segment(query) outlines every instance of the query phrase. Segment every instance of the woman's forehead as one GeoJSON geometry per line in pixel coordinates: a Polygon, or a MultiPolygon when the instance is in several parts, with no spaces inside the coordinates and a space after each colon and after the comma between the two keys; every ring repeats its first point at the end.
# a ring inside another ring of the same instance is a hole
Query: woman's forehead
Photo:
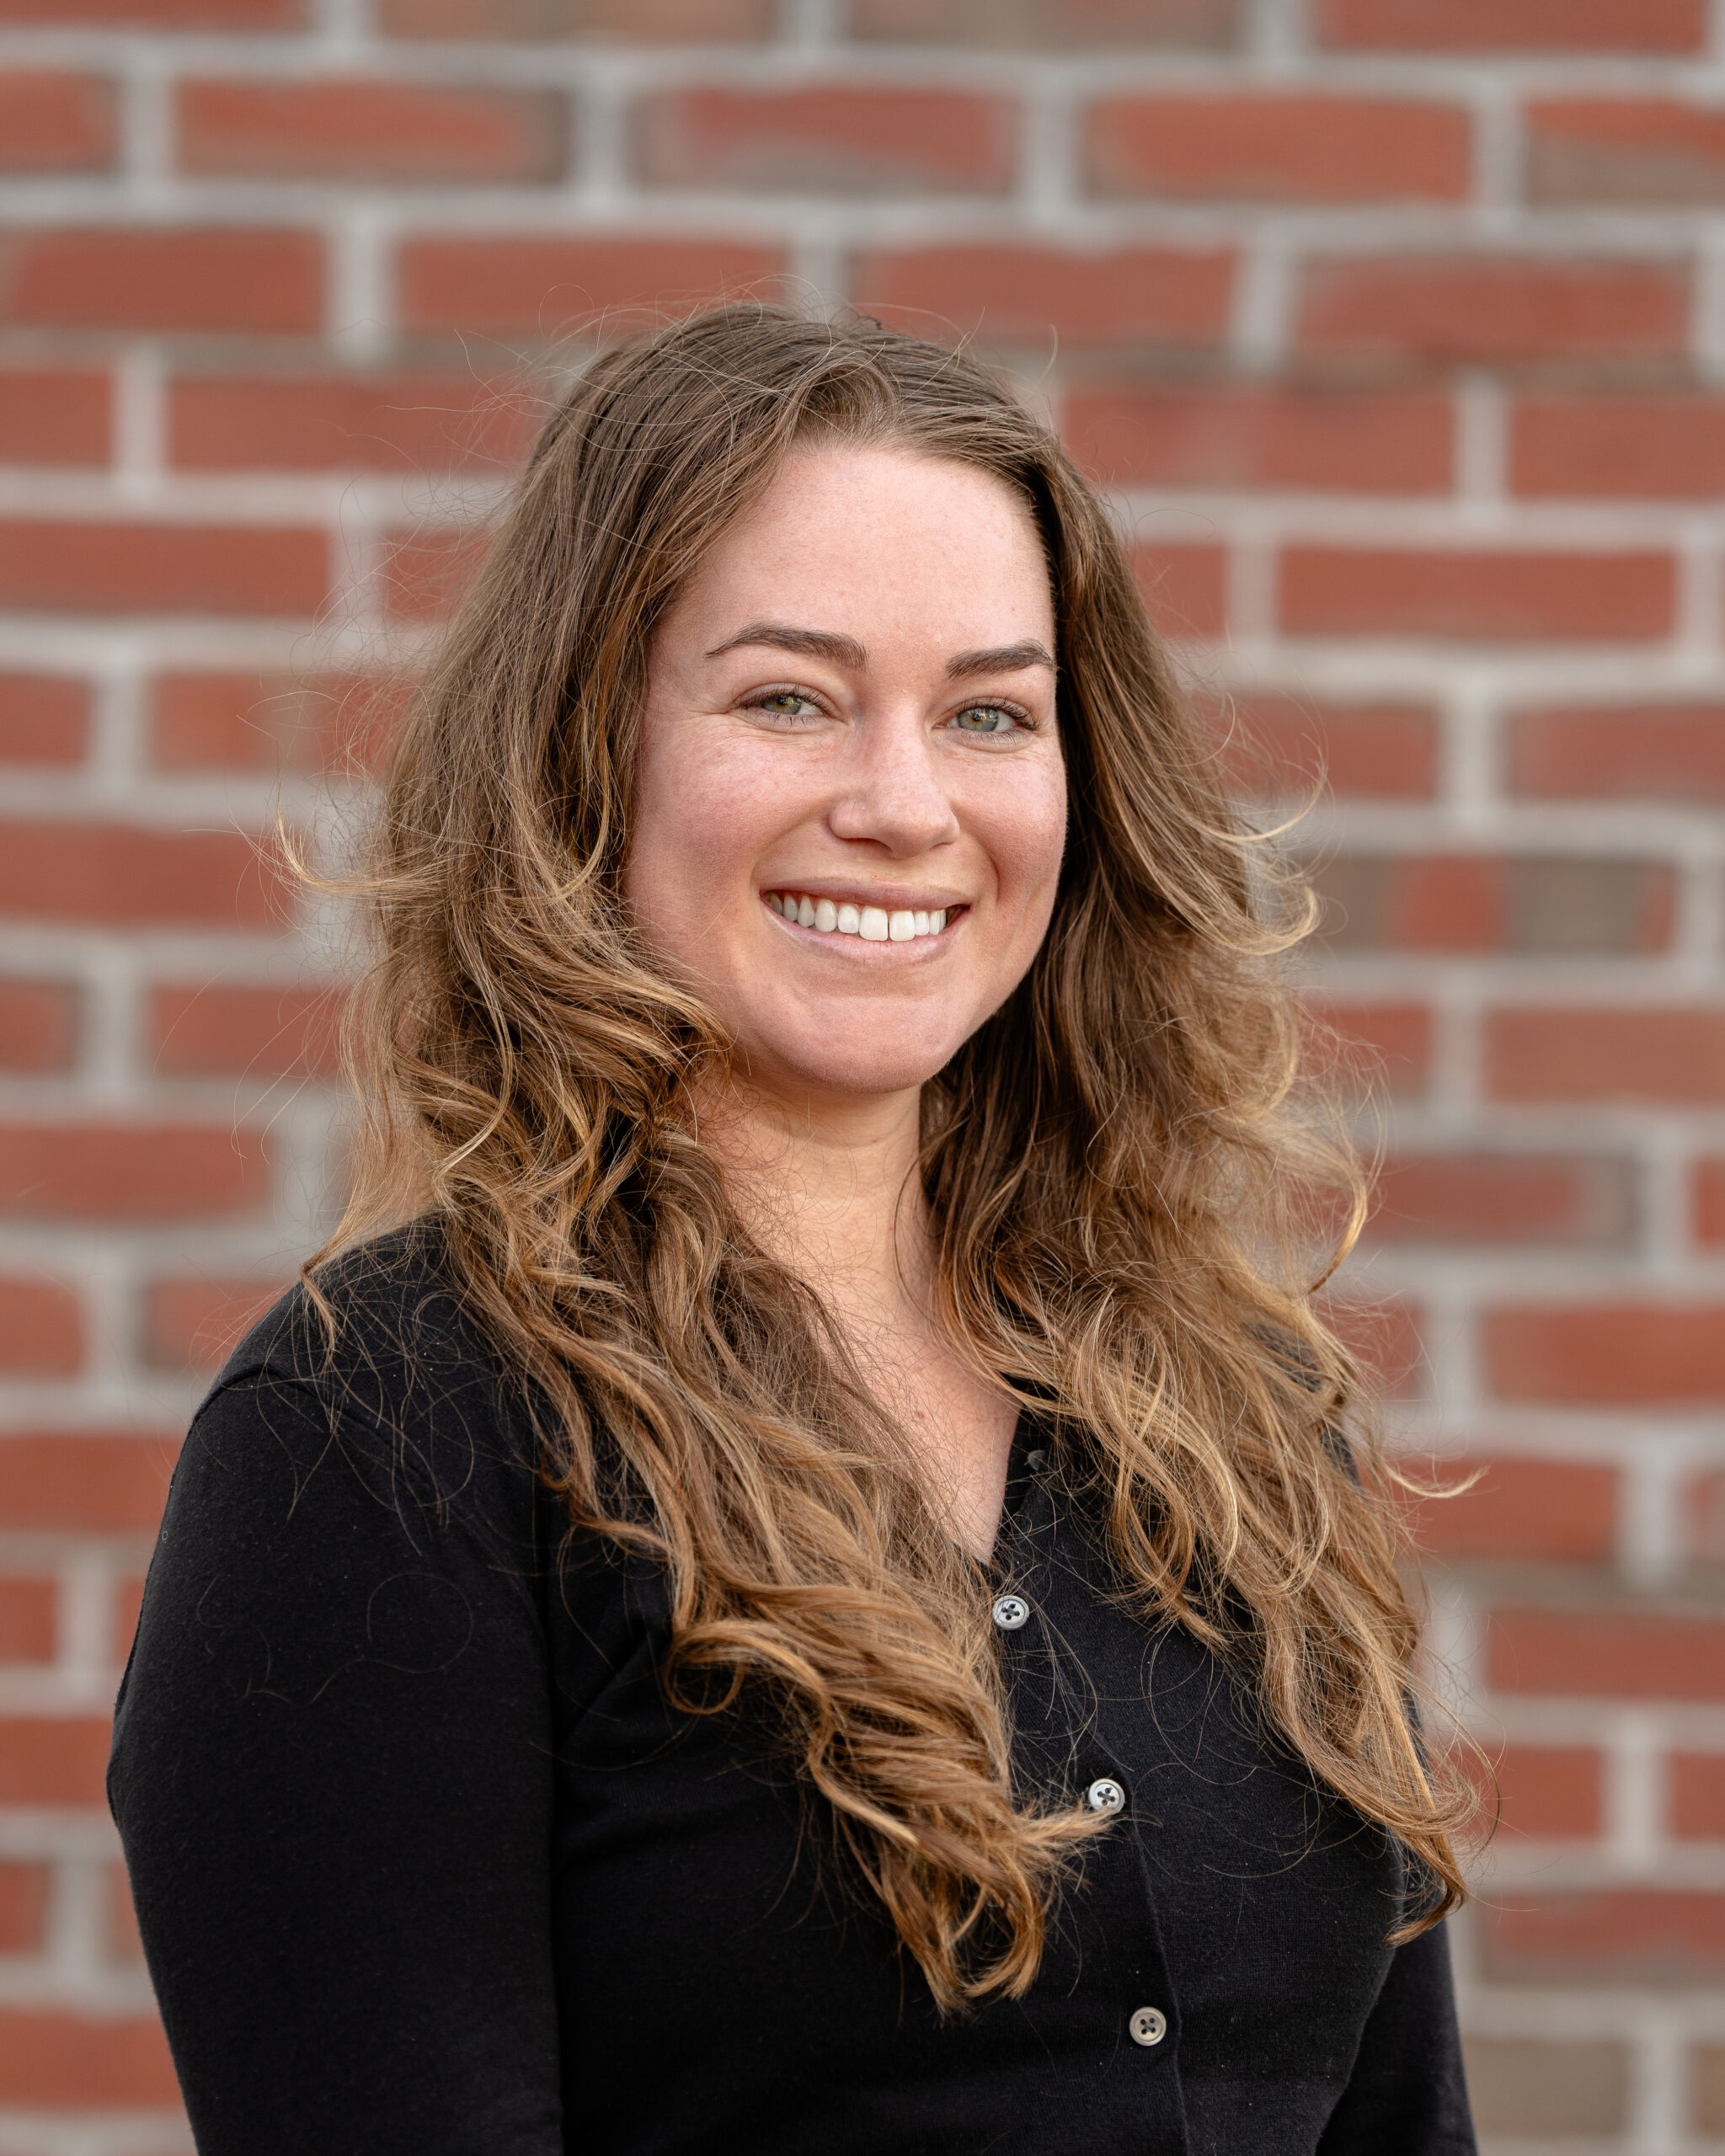
{"type": "Polygon", "coordinates": [[[1054,600],[1041,536],[1023,500],[1006,482],[971,465],[911,455],[900,448],[820,447],[793,451],[763,494],[718,539],[689,579],[670,612],[693,634],[709,636],[708,649],[735,638],[747,623],[761,619],[793,622],[868,647],[879,641],[883,623],[959,652],[995,650],[1034,640],[1053,649],[1054,600]]]}

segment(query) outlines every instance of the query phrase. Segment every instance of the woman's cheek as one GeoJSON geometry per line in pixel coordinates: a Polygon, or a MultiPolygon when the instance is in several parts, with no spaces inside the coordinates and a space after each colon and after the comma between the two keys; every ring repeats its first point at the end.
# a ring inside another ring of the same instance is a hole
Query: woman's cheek
{"type": "Polygon", "coordinates": [[[985,844],[995,864],[999,895],[1009,910],[1028,915],[1051,909],[1063,857],[1067,818],[1067,801],[1063,765],[1051,760],[1024,770],[1020,784],[992,803],[985,844]]]}
{"type": "Polygon", "coordinates": [[[721,908],[734,899],[742,883],[750,878],[758,854],[782,819],[787,792],[782,772],[756,744],[734,744],[727,753],[691,741],[689,755],[678,755],[670,742],[662,742],[644,773],[645,801],[638,800],[635,871],[644,880],[659,881],[662,898],[674,889],[721,908]]]}
{"type": "Polygon", "coordinates": [[[745,734],[713,746],[690,770],[681,805],[684,818],[708,846],[741,853],[752,846],[768,843],[818,809],[819,776],[809,771],[807,744],[745,734]]]}

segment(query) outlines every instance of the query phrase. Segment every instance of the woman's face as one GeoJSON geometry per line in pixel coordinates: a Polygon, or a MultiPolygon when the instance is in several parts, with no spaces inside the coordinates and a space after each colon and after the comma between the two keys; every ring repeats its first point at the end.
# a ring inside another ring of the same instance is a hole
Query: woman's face
{"type": "Polygon", "coordinates": [[[935,1074],[1022,979],[1047,929],[1060,866],[1066,808],[1064,765],[1055,726],[1055,631],[1048,572],[1031,515],[1004,483],[970,467],[892,449],[821,447],[793,452],[762,502],[729,529],[658,627],[651,652],[625,889],[653,946],[718,1010],[751,1084],[802,1101],[901,1092],[935,1074]]]}

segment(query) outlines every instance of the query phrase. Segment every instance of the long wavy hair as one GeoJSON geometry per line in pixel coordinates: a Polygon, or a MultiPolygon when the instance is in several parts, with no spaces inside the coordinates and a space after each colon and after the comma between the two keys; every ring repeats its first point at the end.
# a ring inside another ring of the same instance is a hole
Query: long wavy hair
{"type": "Polygon", "coordinates": [[[365,1133],[353,1203],[322,1258],[406,1210],[436,1216],[460,1295],[534,1406],[547,1476],[577,1524],[654,1556],[669,1581],[672,1694],[707,1710],[760,1698],[943,2010],[1030,1984],[1060,1886],[1099,1824],[1069,1798],[1017,1790],[985,1575],[959,1548],[818,1295],[750,1237],[691,1111],[694,1091],[727,1073],[724,1030],[637,934],[622,894],[639,717],[654,624],[726,526],[760,499],[793,444],[879,444],[991,472],[1023,500],[1044,542],[1055,601],[1071,825],[1054,925],[1021,986],[924,1089],[921,1171],[936,1246],[936,1316],[959,1353],[1055,1422],[1065,1478],[1100,1493],[1120,1593],[1214,1648],[1316,1781],[1400,1841],[1416,1882],[1392,1938],[1409,1937],[1463,1897],[1451,1839],[1466,1803],[1426,1757],[1409,1705],[1417,1629],[1398,1577],[1396,1525],[1353,1363],[1313,1308],[1312,1233],[1359,1210],[1360,1178],[1298,1107],[1299,1035],[1276,958],[1308,925],[1229,802],[1213,739],[1178,691],[1107,510],[1049,433],[974,358],[875,324],[739,303],[713,308],[595,357],[550,419],[397,739],[362,890],[376,949],[350,1011],[349,1048],[365,1133]]]}

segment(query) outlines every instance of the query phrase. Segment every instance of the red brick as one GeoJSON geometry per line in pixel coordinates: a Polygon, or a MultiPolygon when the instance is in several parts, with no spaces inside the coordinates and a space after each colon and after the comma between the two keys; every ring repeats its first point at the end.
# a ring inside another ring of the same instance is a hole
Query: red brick
{"type": "Polygon", "coordinates": [[[1713,1248],[1725,1244],[1725,1158],[1698,1161],[1694,1171],[1692,1187],[1692,1214],[1694,1231],[1697,1242],[1713,1248]]]}
{"type": "Polygon", "coordinates": [[[0,372],[0,462],[35,465],[100,466],[109,456],[110,384],[102,372],[13,369],[0,372]]]}
{"type": "Polygon", "coordinates": [[[1220,344],[1227,332],[1234,274],[1234,256],[1221,249],[1122,248],[1109,253],[1077,254],[1023,245],[947,245],[863,255],[856,265],[852,281],[858,307],[925,335],[945,339],[955,330],[991,342],[1082,346],[1097,344],[1200,347],[1220,344]]]}
{"type": "Polygon", "coordinates": [[[1413,51],[1596,51],[1635,52],[1687,52],[1701,51],[1706,35],[1705,0],[1316,0],[1313,26],[1322,43],[1332,47],[1413,51]]]}
{"type": "Polygon", "coordinates": [[[1522,494],[1564,498],[1630,498],[1712,499],[1725,489],[1725,399],[1700,396],[1622,397],[1553,397],[1523,401],[1514,412],[1510,446],[1512,485],[1522,494]]]}
{"type": "Polygon", "coordinates": [[[1495,1897],[1481,1928],[1483,1972],[1492,1981],[1583,1984],[1600,1983],[1717,1983],[1725,1973],[1725,1896],[1696,1890],[1626,1887],[1585,1892],[1539,1888],[1535,1900],[1525,1890],[1495,1897]]]}
{"type": "Polygon", "coordinates": [[[1675,598],[1675,563],[1666,552],[1585,553],[1311,546],[1290,547],[1281,555],[1279,607],[1282,626],[1294,634],[1410,636],[1485,641],[1657,638],[1671,633],[1675,598]]]}
{"type": "Polygon", "coordinates": [[[1681,1515],[1685,1529],[1685,1545],[1689,1557],[1698,1564],[1712,1566],[1725,1563],[1725,1473],[1715,1471],[1699,1475],[1690,1479],[1682,1492],[1681,1515]]]}
{"type": "Polygon", "coordinates": [[[1530,200],[1545,204],[1590,203],[1638,205],[1717,205],[1725,200],[1725,113],[1664,98],[1616,99],[1573,98],[1535,100],[1526,109],[1526,188],[1530,200]]]}
{"type": "Polygon", "coordinates": [[[83,1125],[0,1126],[0,1215],[19,1219],[147,1222],[231,1216],[255,1210],[268,1201],[269,1182],[264,1150],[257,1133],[213,1126],[83,1125]]]}
{"type": "Polygon", "coordinates": [[[1340,1295],[1320,1298],[1320,1315],[1358,1360],[1371,1385],[1398,1397],[1418,1394],[1424,1385],[1425,1358],[1421,1310],[1408,1301],[1390,1297],[1365,1299],[1340,1295]]]}
{"type": "Polygon", "coordinates": [[[393,618],[409,622],[442,621],[451,612],[480,563],[488,544],[486,534],[459,530],[419,531],[392,536],[379,570],[385,611],[393,618]]]}
{"type": "Polygon", "coordinates": [[[1314,865],[1311,881],[1327,908],[1322,931],[1329,947],[1340,951],[1391,949],[1539,954],[1630,954],[1668,947],[1671,937],[1674,891],[1669,865],[1614,858],[1594,860],[1545,857],[1408,856],[1329,855],[1314,865]]]}
{"type": "Polygon", "coordinates": [[[8,1861],[0,1863],[0,1953],[19,1954],[39,1951],[44,1941],[51,1874],[45,1865],[8,1861]]]}
{"type": "Polygon", "coordinates": [[[90,613],[162,611],[310,616],[320,608],[329,590],[328,539],[315,529],[9,520],[0,522],[0,607],[90,613]]]}
{"type": "Polygon", "coordinates": [[[0,1524],[10,1529],[138,1535],[153,1534],[158,1524],[179,1438],[175,1435],[115,1435],[70,1431],[49,1434],[0,1434],[0,1524]]]}
{"type": "Polygon", "coordinates": [[[1601,1832],[1603,1810],[1603,1758],[1593,1748],[1511,1745],[1494,1762],[1502,1828],[1511,1834],[1546,1839],[1593,1838],[1601,1832]]]}
{"type": "Polygon", "coordinates": [[[88,691],[84,683],[56,677],[0,674],[0,764],[76,765],[83,759],[88,742],[88,691]]]}
{"type": "Polygon", "coordinates": [[[658,184],[830,192],[846,197],[946,193],[1003,194],[1012,183],[1018,109],[1011,100],[936,89],[814,84],[779,90],[745,91],[709,86],[665,92],[644,99],[635,115],[636,161],[642,178],[658,184]]]}
{"type": "Polygon", "coordinates": [[[183,469],[438,471],[476,461],[516,462],[530,446],[534,416],[524,399],[472,375],[393,375],[305,378],[184,377],[171,387],[169,425],[172,461],[183,469]]]}
{"type": "Polygon", "coordinates": [[[1609,1466],[1530,1457],[1493,1457],[1484,1460],[1466,1456],[1430,1462],[1426,1479],[1457,1494],[1410,1502],[1410,1526],[1422,1550],[1450,1559],[1530,1559],[1581,1563],[1607,1561],[1615,1552],[1618,1474],[1609,1466]]]}
{"type": "Polygon", "coordinates": [[[1725,802],[1725,704],[1640,704],[1561,708],[1515,713],[1509,724],[1506,759],[1509,787],[1514,793],[1537,798],[1658,801],[1681,805],[1725,802]]]}
{"type": "Polygon", "coordinates": [[[144,1958],[129,1881],[123,1863],[115,1863],[104,1867],[105,1886],[102,1942],[105,1958],[111,1963],[130,1971],[142,1968],[144,1958]]]}
{"type": "Polygon", "coordinates": [[[1317,1035],[1314,1052],[1320,1069],[1332,1069],[1338,1075],[1384,1087],[1395,1097],[1423,1092],[1429,1082],[1432,1048],[1432,1015],[1429,1006],[1420,1004],[1368,1004],[1340,1002],[1309,991],[1303,1001],[1317,1035]]]}
{"type": "Polygon", "coordinates": [[[1073,388],[1067,398],[1065,432],[1073,453],[1091,470],[1111,483],[1181,488],[1327,488],[1375,493],[1445,492],[1451,483],[1453,422],[1450,401],[1441,397],[1305,388],[1208,387],[1197,389],[1128,385],[1073,388]]]}
{"type": "Polygon", "coordinates": [[[273,82],[194,79],[180,85],[177,109],[180,166],[187,173],[399,183],[545,182],[562,178],[569,159],[567,99],[557,92],[458,89],[410,83],[323,78],[273,82]]]}
{"type": "Polygon", "coordinates": [[[100,77],[40,69],[0,70],[0,170],[13,172],[72,172],[102,170],[112,163],[115,147],[113,98],[109,84],[100,77]]]}
{"type": "Polygon", "coordinates": [[[1133,547],[1130,557],[1137,582],[1161,632],[1174,638],[1219,635],[1226,627],[1226,549],[1204,544],[1133,547]]]}
{"type": "Polygon", "coordinates": [[[1435,788],[1437,716],[1428,707],[1403,705],[1318,705],[1294,696],[1238,696],[1225,700],[1217,716],[1234,783],[1250,791],[1304,797],[1320,786],[1332,796],[1429,799],[1435,788]]]}
{"type": "Polygon", "coordinates": [[[307,20],[307,0],[0,0],[0,24],[51,24],[56,27],[88,24],[149,29],[205,29],[241,31],[289,29],[302,27],[307,20]]]}
{"type": "Polygon", "coordinates": [[[489,40],[547,40],[579,36],[616,38],[633,43],[677,41],[708,42],[757,41],[770,35],[775,18],[772,0],[379,0],[380,25],[390,35],[409,37],[473,38],[489,40]]]}
{"type": "Polygon", "coordinates": [[[315,771],[325,766],[327,707],[323,697],[302,695],[288,678],[225,672],[162,675],[150,687],[148,741],[150,762],[162,770],[270,771],[280,766],[315,771]]]}
{"type": "Polygon", "coordinates": [[[19,231],[0,238],[0,323],[46,328],[163,331],[310,332],[322,328],[323,309],[323,246],[314,234],[288,230],[216,227],[167,230],[138,228],[19,231]]]}
{"type": "Polygon", "coordinates": [[[1103,195],[1322,202],[1462,200],[1470,188],[1471,124],[1461,108],[1431,103],[1343,96],[1236,93],[1231,95],[1134,96],[1106,100],[1091,109],[1087,147],[1087,173],[1091,189],[1103,195]]]}
{"type": "Polygon", "coordinates": [[[1496,1153],[1402,1155],[1386,1163],[1377,1177],[1377,1203],[1367,1232],[1373,1241],[1385,1243],[1548,1244],[1571,1246],[1610,1246],[1623,1243],[1633,1219],[1632,1189],[1628,1165],[1624,1161],[1560,1155],[1496,1153]]]}
{"type": "Polygon", "coordinates": [[[52,1578],[0,1577],[0,1663],[51,1662],[56,1651],[57,1588],[52,1578]]]}
{"type": "Polygon", "coordinates": [[[1532,1006],[1489,1011],[1484,1028],[1487,1097],[1505,1102],[1571,1102],[1711,1105],[1725,1100],[1725,1012],[1702,1009],[1546,1008],[1532,1006]]]}
{"type": "Polygon", "coordinates": [[[754,295],[782,268],[777,252],[764,247],[681,239],[494,236],[409,239],[398,256],[399,318],[408,329],[447,329],[549,338],[590,318],[618,311],[653,316],[660,307],[679,307],[717,296],[754,295]]]}
{"type": "Polygon", "coordinates": [[[83,1359],[83,1325],[78,1300],[63,1287],[45,1281],[0,1277],[0,1371],[10,1375],[48,1377],[76,1374],[83,1359]]]}
{"type": "Polygon", "coordinates": [[[1239,0],[1015,0],[1008,8],[997,0],[852,0],[849,33],[857,39],[1006,47],[1180,46],[1215,49],[1231,46],[1239,25],[1239,0]]]}
{"type": "Polygon", "coordinates": [[[1689,2058],[1694,2105],[1694,2125],[1704,2132],[1716,2137],[1725,2133],[1725,2046],[1697,2044],[1690,2051],[1689,2058]]]}
{"type": "Polygon", "coordinates": [[[178,1278],[154,1283],[148,1291],[146,1307],[145,1358],[151,1365],[174,1371],[216,1372],[257,1321],[280,1299],[286,1284],[280,1279],[238,1281],[232,1279],[178,1278]]]}
{"type": "Polygon", "coordinates": [[[232,830],[158,831],[123,825],[20,822],[0,825],[0,916],[99,923],[179,923],[259,928],[281,926],[283,887],[275,857],[264,845],[232,830]]]}
{"type": "Polygon", "coordinates": [[[401,709],[407,684],[387,676],[295,677],[220,673],[164,675],[152,686],[149,714],[151,759],[159,769],[323,771],[356,764],[366,769],[380,764],[401,709]]]}
{"type": "Polygon", "coordinates": [[[1483,1351],[1490,1391],[1499,1399],[1590,1406],[1673,1407],[1725,1402],[1725,1305],[1624,1302],[1617,1304],[1510,1307],[1487,1312],[1482,1323],[1483,1351]]]}
{"type": "MultiPolygon", "coordinates": [[[[115,1668],[123,1670],[130,1657],[141,1615],[146,1575],[134,1573],[120,1582],[115,1587],[112,1659],[115,1668]]],[[[123,1870],[118,1870],[120,1885],[127,1888],[123,1896],[123,1907],[114,1913],[124,1919],[113,1926],[116,1944],[123,1955],[135,1958],[142,1953],[129,1890],[123,1870]]]]}
{"type": "Polygon", "coordinates": [[[1497,1690],[1517,1694],[1699,1702],[1725,1699],[1725,1624],[1701,1616],[1650,1614],[1620,1610],[1495,1609],[1490,1618],[1487,1643],[1487,1681],[1497,1690]]]}
{"type": "Polygon", "coordinates": [[[1328,353],[1503,361],[1552,359],[1677,357],[1685,347],[1689,312],[1688,275],[1678,264],[1595,259],[1562,261],[1505,256],[1442,256],[1413,253],[1398,257],[1350,257],[1317,261],[1307,270],[1300,302],[1298,337],[1303,349],[1328,353]]]}
{"type": "Polygon", "coordinates": [[[78,2111],[147,2107],[178,2111],[179,2086],[161,2025],[156,2017],[87,2018],[67,2009],[19,2006],[0,2009],[0,2103],[36,2110],[78,2111]]]}
{"type": "MultiPolygon", "coordinates": [[[[0,1805],[103,1805],[103,1784],[109,1741],[109,1723],[106,1717],[85,1716],[67,1717],[0,1716],[0,1805]]],[[[3,2024],[0,2024],[0,2062],[6,2057],[3,2024]]],[[[0,2063],[0,2100],[6,2092],[4,2065],[0,2063]]]]}
{"type": "Polygon", "coordinates": [[[75,990],[52,981],[0,980],[0,1071],[39,1073],[67,1070],[72,1066],[76,1048],[77,1005],[75,990]]]}
{"type": "Polygon", "coordinates": [[[1680,1839],[1725,1839],[1725,1758],[1717,1754],[1676,1754],[1669,1759],[1670,1832],[1680,1839]]]}
{"type": "Polygon", "coordinates": [[[338,1068],[336,1032],[339,1007],[334,991],[284,987],[160,985],[150,993],[148,1023],[156,1070],[165,1075],[333,1075],[338,1068]]]}

